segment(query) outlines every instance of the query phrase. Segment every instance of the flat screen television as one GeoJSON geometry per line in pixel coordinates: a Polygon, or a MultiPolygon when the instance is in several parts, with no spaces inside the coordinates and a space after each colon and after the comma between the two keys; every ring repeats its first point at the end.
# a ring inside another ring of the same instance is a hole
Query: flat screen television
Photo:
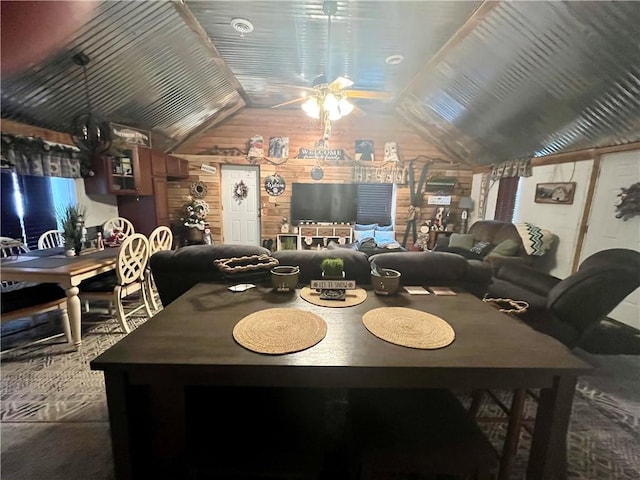
{"type": "Polygon", "coordinates": [[[355,222],[357,213],[357,184],[307,183],[293,183],[291,201],[291,224],[298,224],[302,222],[338,222],[351,223],[355,222]]]}

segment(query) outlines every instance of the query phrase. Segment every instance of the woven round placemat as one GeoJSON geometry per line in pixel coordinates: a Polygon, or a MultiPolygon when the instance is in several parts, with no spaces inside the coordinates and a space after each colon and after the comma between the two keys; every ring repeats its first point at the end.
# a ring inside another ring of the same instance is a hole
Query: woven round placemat
{"type": "Polygon", "coordinates": [[[355,306],[365,301],[367,297],[367,293],[364,289],[358,288],[346,291],[346,296],[345,300],[326,300],[320,299],[320,293],[309,287],[303,287],[300,293],[301,297],[308,302],[319,306],[339,308],[355,306]]]}
{"type": "Polygon", "coordinates": [[[455,338],[455,333],[451,325],[439,317],[422,311],[401,307],[383,307],[369,311],[363,315],[363,322],[366,328],[375,336],[391,343],[412,348],[423,349],[435,349],[445,347],[452,343],[455,338]]]}
{"type": "Polygon", "coordinates": [[[233,329],[233,338],[242,346],[257,353],[274,354],[281,354],[297,352],[308,348],[318,343],[325,337],[327,330],[326,322],[316,314],[302,310],[287,308],[273,308],[252,313],[239,321],[233,329]]]}

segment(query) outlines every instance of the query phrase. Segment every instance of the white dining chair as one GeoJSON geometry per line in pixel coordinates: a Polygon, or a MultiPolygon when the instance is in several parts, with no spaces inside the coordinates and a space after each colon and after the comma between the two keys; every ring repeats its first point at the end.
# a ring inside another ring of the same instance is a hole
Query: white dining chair
{"type": "Polygon", "coordinates": [[[83,282],[79,286],[80,291],[79,295],[82,299],[109,300],[115,305],[116,317],[123,331],[128,334],[130,330],[126,320],[141,309],[146,310],[146,315],[149,319],[152,315],[147,296],[147,290],[144,285],[149,255],[149,242],[145,236],[137,232],[125,238],[120,247],[115,272],[108,272],[83,282]],[[141,293],[141,302],[138,306],[126,311],[122,300],[137,292],[141,293]]]}
{"type": "Polygon", "coordinates": [[[45,232],[39,237],[38,242],[38,249],[46,249],[59,247],[64,246],[64,239],[63,232],[58,230],[50,230],[45,232]]]}
{"type": "MultiPolygon", "coordinates": [[[[149,256],[150,257],[155,253],[162,250],[171,250],[173,243],[173,234],[170,228],[166,226],[159,226],[150,233],[149,238],[149,245],[150,249],[149,256]]],[[[149,266],[147,265],[146,279],[145,284],[149,300],[154,311],[158,309],[159,303],[156,299],[155,283],[149,266]]]]}
{"type": "Polygon", "coordinates": [[[116,228],[126,236],[129,236],[135,233],[135,229],[132,223],[127,219],[123,217],[115,217],[106,221],[103,225],[103,237],[107,238],[116,228]]]}

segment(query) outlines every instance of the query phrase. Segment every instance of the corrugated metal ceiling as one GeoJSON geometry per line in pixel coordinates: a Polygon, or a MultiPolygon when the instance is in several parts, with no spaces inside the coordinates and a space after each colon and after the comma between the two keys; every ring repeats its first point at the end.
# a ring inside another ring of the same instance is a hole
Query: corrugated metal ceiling
{"type": "Polygon", "coordinates": [[[640,49],[637,26],[640,22],[640,2],[494,2],[340,1],[331,23],[331,48],[328,52],[328,25],[322,1],[213,1],[203,2],[100,2],[93,14],[58,53],[24,72],[1,78],[2,116],[60,131],[69,131],[73,117],[86,109],[81,70],[70,58],[81,49],[90,56],[89,77],[94,111],[107,120],[153,131],[155,146],[168,150],[227,113],[244,106],[267,107],[296,98],[301,93],[295,86],[309,86],[316,75],[325,73],[330,80],[342,74],[356,81],[352,88],[390,93],[395,101],[356,100],[364,110],[393,112],[404,118],[443,150],[472,165],[492,163],[513,158],[640,141],[640,49]],[[230,26],[232,18],[246,18],[254,24],[255,30],[242,36],[230,26]],[[386,65],[385,57],[401,53],[406,59],[399,65],[386,65]]]}

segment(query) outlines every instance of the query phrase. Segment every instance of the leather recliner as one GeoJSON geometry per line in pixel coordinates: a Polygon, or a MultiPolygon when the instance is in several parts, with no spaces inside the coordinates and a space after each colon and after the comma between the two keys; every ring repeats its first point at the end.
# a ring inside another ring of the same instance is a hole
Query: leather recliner
{"type": "Polygon", "coordinates": [[[564,279],[558,278],[524,265],[505,264],[494,274],[493,282],[489,287],[488,296],[494,298],[507,298],[515,300],[523,300],[529,303],[528,311],[518,316],[533,328],[556,338],[570,348],[574,347],[627,296],[640,286],[640,252],[634,250],[617,248],[600,251],[590,256],[583,261],[576,272],[564,279]]]}

